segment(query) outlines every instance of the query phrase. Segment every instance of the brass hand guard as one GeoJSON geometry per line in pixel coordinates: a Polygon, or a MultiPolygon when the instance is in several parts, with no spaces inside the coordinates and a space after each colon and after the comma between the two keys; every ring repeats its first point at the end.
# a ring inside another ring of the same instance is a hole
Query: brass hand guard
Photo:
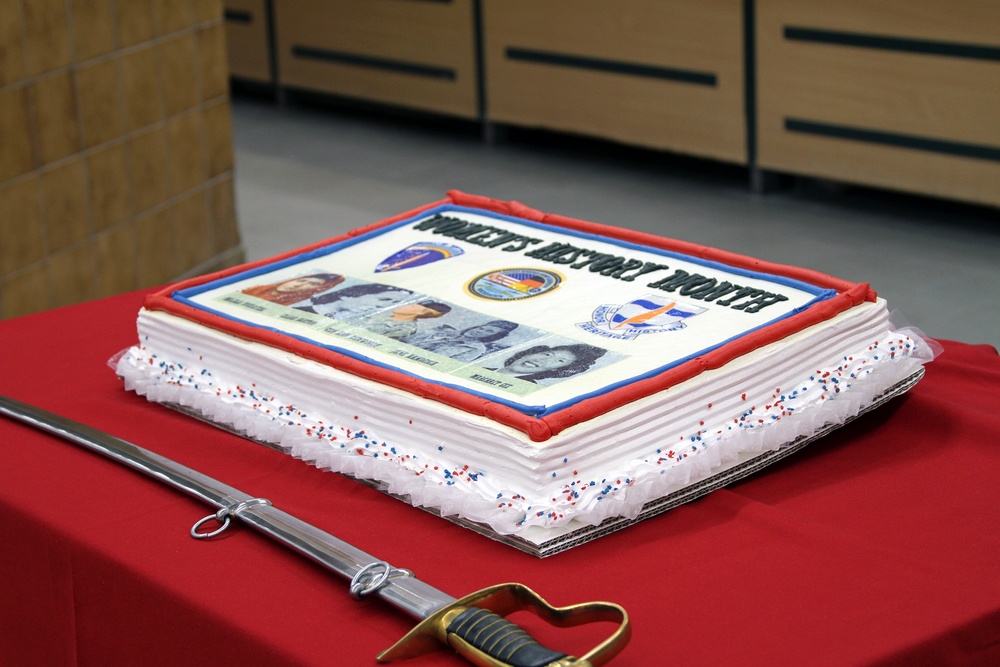
{"type": "Polygon", "coordinates": [[[427,617],[396,644],[378,656],[378,661],[385,662],[409,658],[436,650],[445,642],[472,663],[484,667],[550,667],[604,665],[622,650],[630,638],[630,626],[627,614],[621,606],[606,602],[591,602],[558,608],[552,606],[526,586],[514,582],[493,586],[467,596],[427,617]],[[611,636],[581,657],[577,658],[542,646],[523,630],[503,617],[518,610],[530,610],[555,627],[570,627],[599,622],[614,622],[620,625],[611,636]]]}

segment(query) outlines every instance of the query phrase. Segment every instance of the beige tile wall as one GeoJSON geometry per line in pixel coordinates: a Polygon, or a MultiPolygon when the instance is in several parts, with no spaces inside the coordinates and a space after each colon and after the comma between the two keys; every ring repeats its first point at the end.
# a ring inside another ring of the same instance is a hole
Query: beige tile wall
{"type": "Polygon", "coordinates": [[[0,319],[153,285],[241,262],[243,255],[236,219],[233,188],[233,160],[222,0],[0,0],[0,319]]]}

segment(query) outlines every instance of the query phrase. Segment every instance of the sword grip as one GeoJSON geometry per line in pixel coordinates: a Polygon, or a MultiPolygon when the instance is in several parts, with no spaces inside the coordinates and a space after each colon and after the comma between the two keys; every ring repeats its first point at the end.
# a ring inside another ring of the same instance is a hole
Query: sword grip
{"type": "Polygon", "coordinates": [[[567,654],[551,650],[543,646],[517,625],[494,613],[482,608],[472,607],[466,609],[453,619],[447,628],[447,638],[450,645],[475,663],[479,663],[474,652],[478,652],[495,660],[497,665],[512,667],[547,667],[551,665],[569,664],[560,662],[568,658],[567,654]]]}
{"type": "Polygon", "coordinates": [[[628,615],[620,606],[606,602],[592,602],[554,608],[525,585],[508,582],[487,588],[455,601],[428,616],[392,647],[378,656],[380,663],[399,660],[426,654],[445,642],[473,664],[484,667],[601,667],[625,648],[631,633],[628,615]],[[596,623],[618,624],[613,633],[582,656],[575,657],[546,648],[519,627],[504,617],[520,610],[533,612],[550,625],[557,628],[567,628],[596,623]]]}

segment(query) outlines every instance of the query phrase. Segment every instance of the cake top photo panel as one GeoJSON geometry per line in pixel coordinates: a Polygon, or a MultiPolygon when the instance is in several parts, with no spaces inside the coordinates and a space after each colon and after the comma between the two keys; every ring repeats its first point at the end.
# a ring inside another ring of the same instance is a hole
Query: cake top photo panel
{"type": "Polygon", "coordinates": [[[453,193],[453,201],[437,204],[399,220],[216,278],[197,279],[150,300],[151,307],[187,314],[204,324],[280,346],[360,374],[422,391],[480,415],[502,406],[510,424],[542,439],[595,413],[627,403],[641,393],[659,391],[794,330],[828,318],[874,295],[868,287],[736,255],[542,214],[520,206],[453,193]]]}

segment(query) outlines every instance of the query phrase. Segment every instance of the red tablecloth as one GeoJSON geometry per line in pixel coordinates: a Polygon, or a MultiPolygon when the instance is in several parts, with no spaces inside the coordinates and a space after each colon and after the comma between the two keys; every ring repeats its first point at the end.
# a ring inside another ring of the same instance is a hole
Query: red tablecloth
{"type": "MultiPolygon", "coordinates": [[[[105,361],[132,343],[141,294],[135,293],[0,323],[0,393],[88,423],[255,494],[457,596],[506,580],[524,582],[556,605],[603,598],[625,605],[634,623],[633,641],[613,665],[717,665],[1000,664],[1000,359],[992,347],[945,342],[943,353],[913,391],[746,482],[573,550],[540,561],[359,485],[126,393],[105,361]]],[[[195,541],[187,532],[194,521],[212,512],[209,507],[103,458],[9,420],[0,420],[0,665],[132,664],[365,665],[412,626],[412,620],[377,600],[355,603],[338,577],[244,527],[212,541],[195,541]]],[[[411,660],[413,666],[464,664],[447,652],[411,660]]],[[[601,633],[585,632],[567,639],[574,650],[601,633]]]]}

